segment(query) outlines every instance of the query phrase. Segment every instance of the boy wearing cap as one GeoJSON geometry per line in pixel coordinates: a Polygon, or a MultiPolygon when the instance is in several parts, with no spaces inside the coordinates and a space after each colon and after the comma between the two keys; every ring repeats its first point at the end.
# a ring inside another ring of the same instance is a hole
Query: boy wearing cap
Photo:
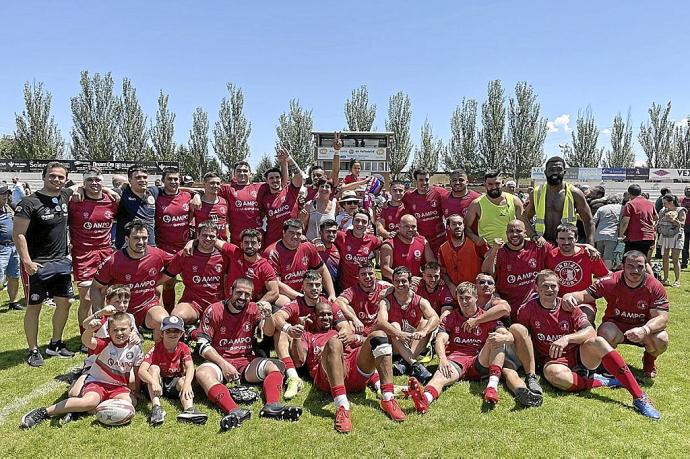
{"type": "Polygon", "coordinates": [[[184,332],[184,321],[175,315],[163,318],[161,326],[162,340],[147,352],[137,374],[146,385],[153,406],[151,412],[149,420],[152,426],[158,425],[163,423],[166,413],[160,405],[160,395],[172,398],[179,398],[184,411],[177,416],[177,420],[181,422],[190,422],[196,424],[205,424],[207,415],[198,411],[193,404],[194,393],[191,386],[194,378],[194,366],[189,347],[180,340],[184,332]]]}

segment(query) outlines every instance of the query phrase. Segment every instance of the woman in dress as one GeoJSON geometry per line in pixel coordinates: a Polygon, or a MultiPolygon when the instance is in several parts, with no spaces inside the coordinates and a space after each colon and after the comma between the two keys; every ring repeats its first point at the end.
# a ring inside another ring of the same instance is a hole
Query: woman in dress
{"type": "Polygon", "coordinates": [[[660,237],[660,242],[663,259],[663,276],[662,283],[666,286],[670,285],[668,280],[669,274],[669,261],[672,259],[675,279],[673,287],[680,287],[680,263],[679,259],[684,243],[684,227],[687,211],[684,207],[680,207],[676,197],[669,193],[662,197],[662,202],[663,206],[661,210],[658,226],[660,237]]]}

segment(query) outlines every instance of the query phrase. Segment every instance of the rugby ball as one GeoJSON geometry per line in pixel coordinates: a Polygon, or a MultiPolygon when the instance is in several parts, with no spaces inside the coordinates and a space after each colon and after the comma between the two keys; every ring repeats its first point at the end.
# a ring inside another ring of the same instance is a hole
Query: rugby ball
{"type": "Polygon", "coordinates": [[[96,407],[95,414],[97,420],[104,425],[113,426],[120,426],[129,423],[135,414],[135,408],[129,401],[118,399],[110,399],[101,403],[96,407]]]}

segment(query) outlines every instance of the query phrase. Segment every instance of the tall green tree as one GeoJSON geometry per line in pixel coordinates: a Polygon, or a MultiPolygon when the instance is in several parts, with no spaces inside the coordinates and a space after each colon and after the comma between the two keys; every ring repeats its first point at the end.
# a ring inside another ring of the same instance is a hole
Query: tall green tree
{"type": "Polygon", "coordinates": [[[443,154],[444,148],[442,140],[437,138],[433,133],[432,125],[426,119],[421,128],[420,142],[418,147],[415,149],[415,153],[411,169],[411,173],[416,169],[424,169],[432,174],[438,171],[439,160],[443,154]]]}
{"type": "Polygon", "coordinates": [[[634,167],[635,157],[632,147],[632,126],[630,120],[630,111],[628,111],[627,119],[623,121],[621,114],[617,114],[613,121],[613,125],[611,131],[611,149],[607,151],[604,161],[604,166],[612,168],[615,167],[634,167]]]}
{"type": "Polygon", "coordinates": [[[253,178],[253,182],[260,182],[264,180],[263,176],[266,171],[277,165],[275,159],[272,159],[270,155],[264,153],[261,158],[254,171],[253,178]]]}
{"type": "Polygon", "coordinates": [[[232,83],[227,83],[228,97],[222,99],[219,111],[219,118],[214,127],[213,132],[214,137],[213,146],[215,153],[222,164],[231,172],[235,163],[248,158],[250,151],[248,141],[249,136],[251,132],[251,124],[243,113],[244,98],[242,89],[233,85],[232,83]]]}
{"type": "Polygon", "coordinates": [[[413,147],[410,135],[410,125],[412,113],[411,108],[411,103],[408,95],[400,91],[389,98],[388,115],[385,124],[386,131],[393,132],[394,136],[392,143],[388,147],[390,159],[390,171],[391,175],[394,179],[398,179],[402,177],[401,173],[406,166],[412,152],[413,147]]]}
{"type": "Polygon", "coordinates": [[[284,146],[290,150],[292,156],[302,170],[307,170],[308,166],[314,162],[314,151],[315,147],[312,133],[313,127],[312,111],[304,109],[297,99],[292,99],[289,103],[289,111],[280,115],[276,129],[277,136],[276,147],[284,146]]]}
{"type": "Polygon", "coordinates": [[[672,138],[674,130],[673,123],[670,118],[671,102],[669,101],[664,108],[654,102],[648,111],[650,119],[647,123],[641,123],[638,140],[644,151],[647,157],[647,166],[653,168],[661,168],[670,167],[672,160],[671,156],[672,148],[672,138]]]}
{"type": "Polygon", "coordinates": [[[119,106],[118,99],[113,92],[114,82],[110,73],[101,76],[98,72],[90,79],[88,71],[82,71],[80,81],[81,93],[75,97],[71,98],[71,105],[73,124],[71,131],[72,144],[71,149],[72,156],[76,159],[107,160],[113,160],[116,156],[116,144],[118,132],[118,120],[119,106]]]}
{"type": "Polygon", "coordinates": [[[540,117],[540,107],[532,87],[525,82],[518,82],[515,88],[515,98],[511,97],[509,101],[508,118],[508,139],[506,147],[508,163],[515,181],[519,182],[519,177],[529,177],[532,167],[538,166],[544,162],[543,147],[547,130],[545,118],[540,117]]]}
{"type": "Polygon", "coordinates": [[[578,112],[575,131],[571,132],[572,142],[572,149],[565,159],[570,167],[598,167],[602,159],[604,147],[598,149],[597,145],[599,132],[589,106],[584,112],[578,112]]]}
{"type": "Polygon", "coordinates": [[[477,101],[473,99],[467,99],[463,98],[461,104],[456,107],[451,117],[451,138],[443,153],[443,161],[445,169],[449,171],[462,167],[470,174],[478,172],[477,160],[476,156],[478,145],[478,136],[476,124],[477,114],[477,101]]]}
{"type": "Polygon", "coordinates": [[[21,114],[15,114],[16,124],[16,130],[14,134],[13,151],[17,158],[30,159],[43,159],[62,158],[64,154],[65,144],[54,120],[50,113],[52,96],[44,87],[42,82],[30,84],[26,82],[23,89],[25,107],[21,114]]]}
{"type": "Polygon", "coordinates": [[[344,110],[349,131],[355,131],[366,132],[371,131],[376,114],[376,104],[369,104],[367,85],[363,85],[352,91],[351,98],[346,101],[344,110]]]}
{"type": "Polygon", "coordinates": [[[482,105],[482,127],[479,134],[479,139],[478,162],[481,170],[502,169],[506,166],[506,146],[505,119],[506,115],[504,91],[500,80],[494,80],[489,83],[487,93],[487,99],[482,105]]]}
{"type": "Polygon", "coordinates": [[[4,135],[0,137],[0,159],[11,159],[15,158],[19,159],[20,157],[17,152],[16,147],[16,141],[14,135],[4,135]]]}
{"type": "Polygon", "coordinates": [[[128,78],[124,78],[122,84],[122,93],[119,99],[118,120],[118,134],[116,144],[117,158],[124,161],[147,160],[151,159],[152,153],[148,141],[147,118],[140,105],[136,94],[136,90],[128,78]]]}
{"type": "Polygon", "coordinates": [[[175,121],[176,115],[168,109],[168,95],[160,91],[158,99],[158,106],[155,124],[151,124],[150,135],[152,144],[153,158],[158,161],[170,161],[175,160],[176,145],[174,139],[175,121]]]}
{"type": "Polygon", "coordinates": [[[675,127],[672,138],[672,161],[671,166],[677,168],[690,168],[690,129],[688,126],[688,118],[686,122],[675,127]]]}
{"type": "Polygon", "coordinates": [[[208,134],[209,126],[207,113],[201,107],[197,107],[193,114],[189,140],[188,144],[189,156],[189,162],[185,163],[185,167],[194,178],[198,180],[208,171],[214,170],[220,174],[220,169],[212,169],[216,163],[209,156],[209,139],[208,134]]]}

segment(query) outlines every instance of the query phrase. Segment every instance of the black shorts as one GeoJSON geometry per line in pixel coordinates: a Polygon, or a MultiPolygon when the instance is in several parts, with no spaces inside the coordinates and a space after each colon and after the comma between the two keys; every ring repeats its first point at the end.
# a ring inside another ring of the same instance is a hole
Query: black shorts
{"type": "Polygon", "coordinates": [[[625,241],[625,251],[626,253],[631,250],[637,250],[643,253],[647,258],[647,255],[654,242],[653,240],[643,240],[639,241],[625,241]]]}
{"type": "MultiPolygon", "coordinates": [[[[161,377],[162,396],[166,398],[177,399],[179,398],[179,392],[177,389],[177,384],[180,378],[181,377],[175,376],[173,377],[161,377]]],[[[150,399],[148,388],[148,384],[142,384],[141,391],[146,397],[150,399]]]]}
{"type": "Polygon", "coordinates": [[[25,296],[28,305],[42,304],[46,299],[58,297],[69,298],[73,298],[73,288],[70,274],[59,274],[54,276],[47,280],[41,280],[37,274],[28,276],[22,267],[21,272],[25,296]]]}

